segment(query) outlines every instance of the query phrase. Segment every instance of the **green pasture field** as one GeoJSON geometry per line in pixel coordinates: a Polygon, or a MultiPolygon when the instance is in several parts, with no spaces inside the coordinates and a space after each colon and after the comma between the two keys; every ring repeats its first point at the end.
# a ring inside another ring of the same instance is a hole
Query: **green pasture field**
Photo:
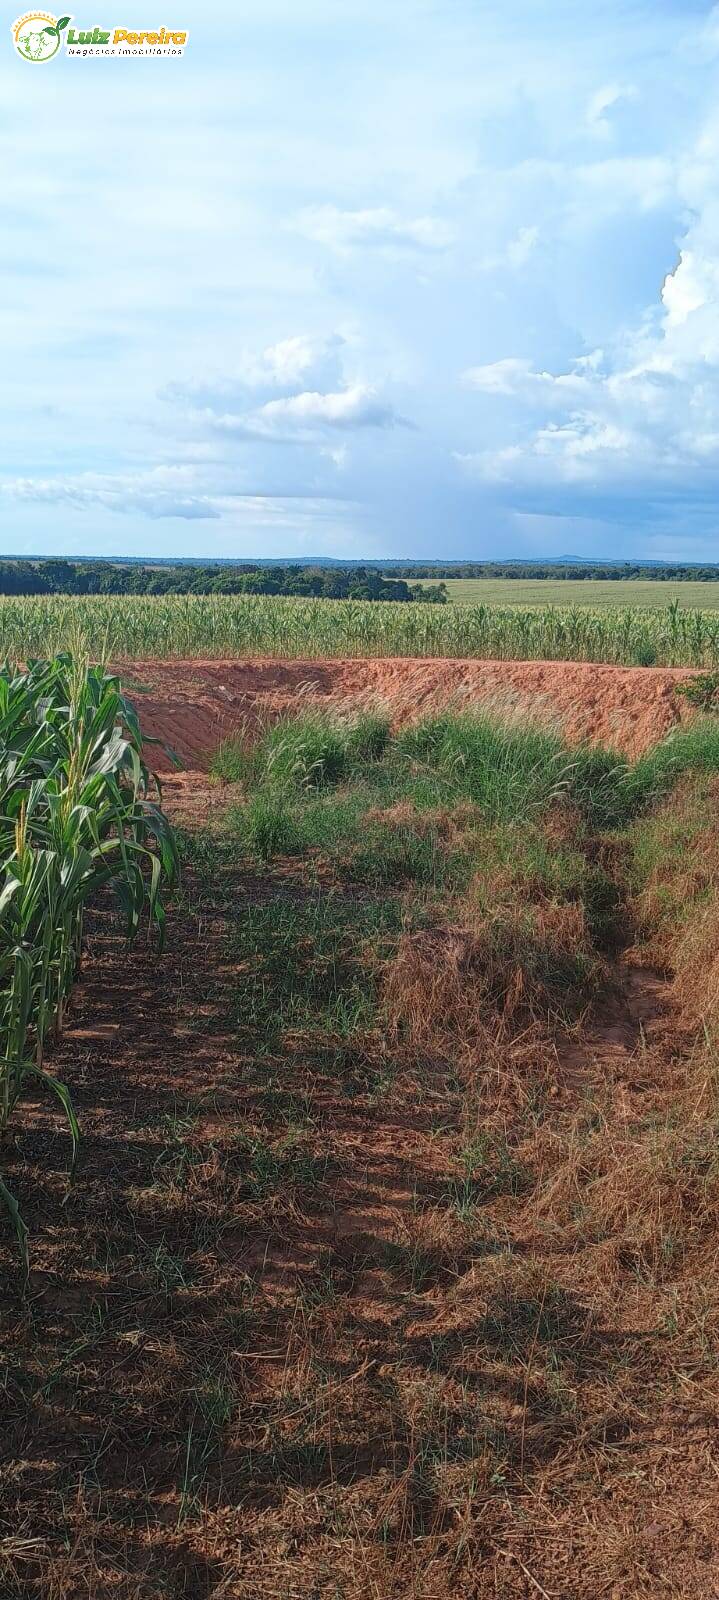
{"type": "MultiPolygon", "coordinates": [[[[453,579],[444,580],[451,600],[463,604],[479,604],[535,606],[589,606],[593,608],[628,607],[666,607],[672,599],[678,599],[683,607],[705,610],[719,610],[719,582],[675,582],[650,580],[453,579]]],[[[425,586],[431,585],[435,580],[418,580],[425,586]]]]}

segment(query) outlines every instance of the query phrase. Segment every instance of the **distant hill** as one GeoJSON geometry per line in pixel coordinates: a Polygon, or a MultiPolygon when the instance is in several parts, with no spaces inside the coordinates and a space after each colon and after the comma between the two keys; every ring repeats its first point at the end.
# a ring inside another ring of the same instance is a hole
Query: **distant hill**
{"type": "Polygon", "coordinates": [[[394,558],[334,558],[330,556],[242,557],[219,557],[103,555],[99,554],[42,556],[35,554],[0,554],[0,561],[38,563],[63,560],[76,564],[93,564],[104,563],[117,566],[160,567],[249,567],[254,569],[277,567],[300,567],[381,570],[418,570],[449,574],[452,569],[463,575],[470,568],[511,569],[533,567],[599,567],[617,569],[651,569],[702,570],[715,567],[719,575],[719,563],[704,562],[672,561],[642,557],[610,558],[577,556],[569,554],[560,556],[527,556],[510,558],[468,557],[452,559],[394,558]]]}

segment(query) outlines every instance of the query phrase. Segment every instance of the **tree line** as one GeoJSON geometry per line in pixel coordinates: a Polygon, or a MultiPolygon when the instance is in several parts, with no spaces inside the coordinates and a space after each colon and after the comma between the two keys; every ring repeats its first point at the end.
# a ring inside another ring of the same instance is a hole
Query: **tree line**
{"type": "Polygon", "coordinates": [[[650,579],[660,581],[719,581],[719,564],[696,566],[685,564],[644,564],[640,562],[586,563],[527,561],[497,562],[487,561],[459,563],[403,563],[383,565],[383,572],[388,576],[402,576],[406,579],[413,578],[448,579],[486,578],[505,579],[604,580],[650,579]]]}
{"type": "Polygon", "coordinates": [[[312,567],[244,567],[123,565],[106,562],[71,562],[59,558],[33,561],[7,560],[0,563],[0,594],[7,595],[161,595],[256,594],[403,602],[446,603],[448,596],[443,582],[426,587],[361,566],[348,569],[312,567]]]}

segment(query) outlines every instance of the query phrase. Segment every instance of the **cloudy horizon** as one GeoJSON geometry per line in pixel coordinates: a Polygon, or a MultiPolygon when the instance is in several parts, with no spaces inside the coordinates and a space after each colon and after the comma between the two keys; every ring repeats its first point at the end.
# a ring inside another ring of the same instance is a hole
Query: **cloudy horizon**
{"type": "MultiPolygon", "coordinates": [[[[20,61],[7,26],[1,66],[5,142],[2,269],[3,417],[0,492],[2,553],[252,557],[313,556],[462,559],[558,555],[718,560],[719,422],[719,7],[666,0],[545,7],[537,1],[399,0],[389,16],[377,0],[225,6],[173,0],[164,25],[190,29],[184,59],[20,61]]],[[[79,27],[124,20],[103,8],[74,18],[79,27]]],[[[158,21],[140,5],[137,27],[158,21]]]]}

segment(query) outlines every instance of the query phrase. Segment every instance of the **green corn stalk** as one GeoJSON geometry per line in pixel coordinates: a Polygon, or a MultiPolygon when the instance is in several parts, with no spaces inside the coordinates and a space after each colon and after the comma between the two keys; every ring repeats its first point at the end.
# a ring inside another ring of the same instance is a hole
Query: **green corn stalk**
{"type": "MultiPolygon", "coordinates": [[[[152,784],[144,759],[137,716],[122,695],[118,679],[101,667],[90,667],[81,654],[64,654],[49,660],[30,660],[24,669],[7,664],[0,669],[0,1025],[0,1138],[5,1132],[29,1081],[42,1081],[61,1102],[72,1140],[71,1174],[77,1157],[79,1131],[68,1089],[44,1068],[48,1038],[60,1035],[81,956],[85,907],[101,888],[109,885],[124,916],[127,939],[135,938],[144,918],[161,946],[165,927],[164,890],[177,875],[175,838],[158,802],[151,798],[152,784]]],[[[28,1234],[15,1199],[0,1177],[0,1195],[10,1215],[26,1267],[28,1234]]]]}
{"type": "MultiPolygon", "coordinates": [[[[542,609],[514,605],[454,604],[444,606],[256,595],[160,596],[58,596],[0,597],[0,630],[6,651],[25,661],[46,648],[81,656],[77,641],[99,658],[267,656],[317,659],[330,656],[430,656],[593,660],[632,665],[639,656],[651,654],[658,664],[712,664],[719,656],[713,614],[699,610],[655,610],[635,606],[606,608],[548,606],[542,609]]],[[[33,759],[32,738],[47,739],[42,717],[30,727],[23,717],[23,685],[7,682],[0,707],[0,726],[8,725],[21,776],[25,759],[33,759]]],[[[89,695],[100,694],[95,708],[102,722],[102,694],[95,685],[89,695]]]]}

